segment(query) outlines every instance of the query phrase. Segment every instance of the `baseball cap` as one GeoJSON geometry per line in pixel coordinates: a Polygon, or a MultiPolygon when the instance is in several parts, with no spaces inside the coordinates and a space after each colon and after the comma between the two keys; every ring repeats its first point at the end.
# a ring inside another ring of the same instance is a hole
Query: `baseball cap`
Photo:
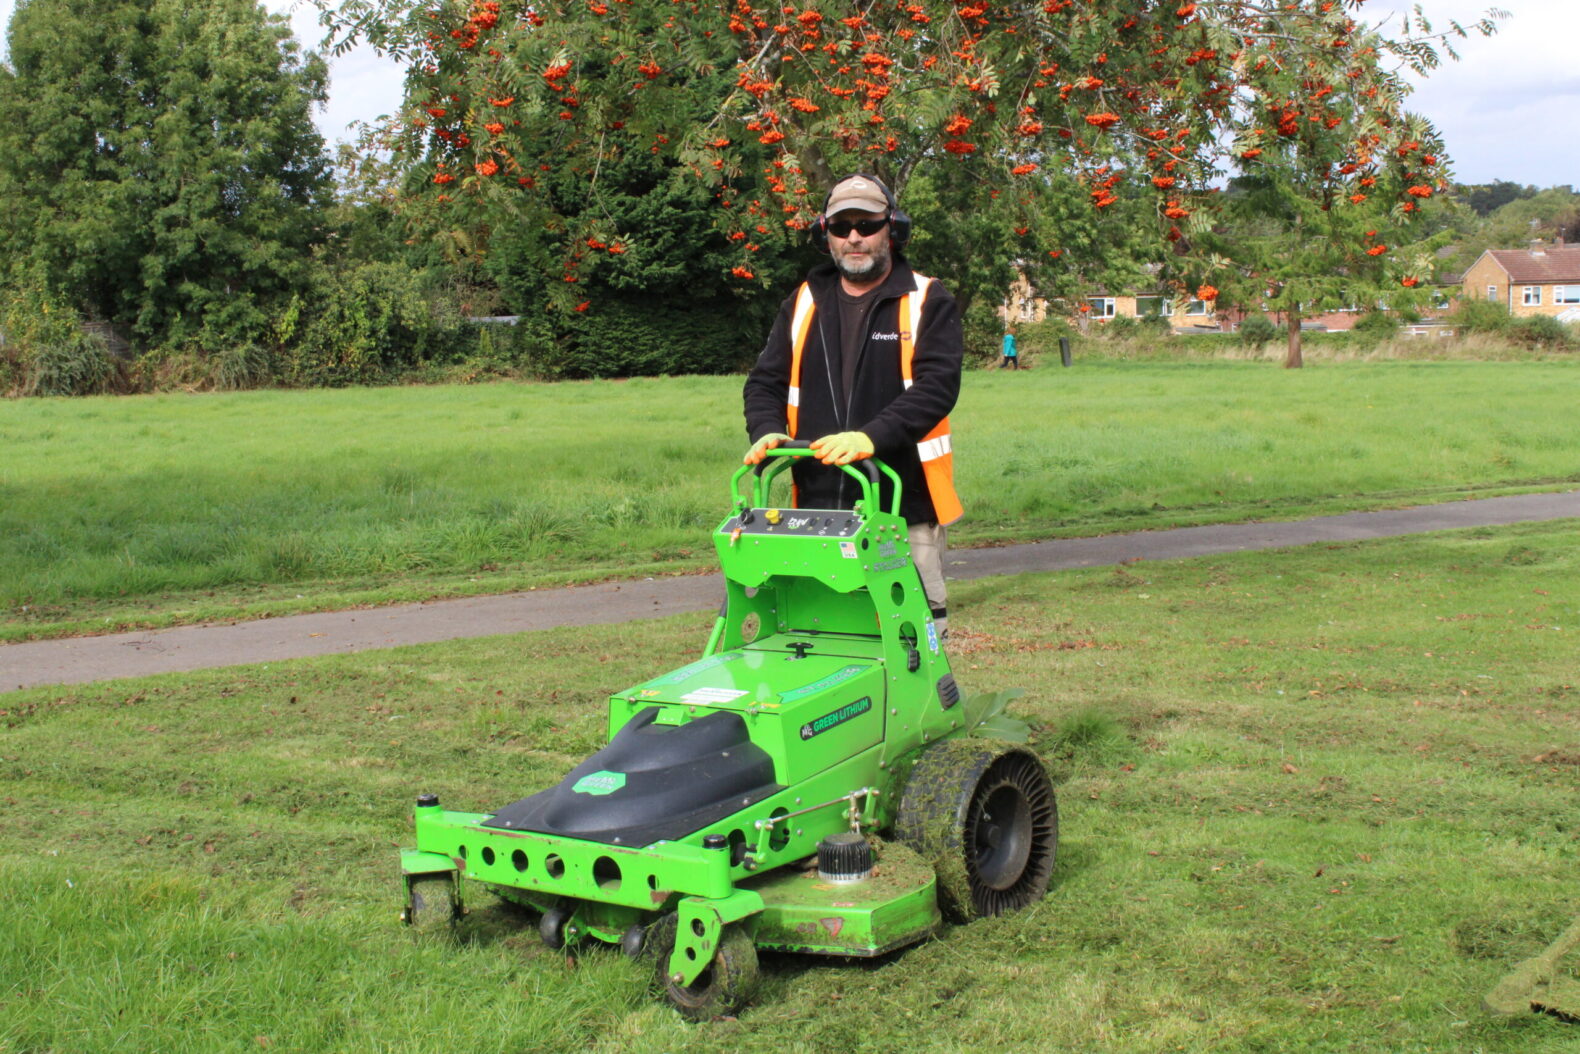
{"type": "Polygon", "coordinates": [[[854,175],[841,180],[832,190],[824,210],[825,216],[833,216],[843,211],[852,210],[880,213],[887,213],[890,207],[882,184],[870,177],[862,175],[854,175]]]}

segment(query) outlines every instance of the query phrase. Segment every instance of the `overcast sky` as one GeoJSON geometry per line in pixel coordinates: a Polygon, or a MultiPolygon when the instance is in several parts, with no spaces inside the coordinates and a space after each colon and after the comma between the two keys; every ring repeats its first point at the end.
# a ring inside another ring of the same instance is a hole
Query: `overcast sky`
{"type": "MultiPolygon", "coordinates": [[[[1501,179],[1540,186],[1580,185],[1580,66],[1572,58],[1580,42],[1580,0],[1421,0],[1429,18],[1444,29],[1451,18],[1471,24],[1493,5],[1511,13],[1493,38],[1475,37],[1455,43],[1462,60],[1446,63],[1418,88],[1410,107],[1432,119],[1445,136],[1457,180],[1472,184],[1501,179]]],[[[330,103],[318,116],[319,127],[329,141],[352,138],[346,127],[356,120],[371,121],[399,106],[401,83],[398,67],[365,51],[331,60],[330,103]]],[[[269,10],[292,14],[295,31],[306,47],[316,47],[321,35],[314,8],[294,0],[263,0],[269,10]]],[[[1374,20],[1390,10],[1406,10],[1409,0],[1372,0],[1364,9],[1374,20]]],[[[8,23],[15,0],[0,0],[0,20],[8,23]]]]}

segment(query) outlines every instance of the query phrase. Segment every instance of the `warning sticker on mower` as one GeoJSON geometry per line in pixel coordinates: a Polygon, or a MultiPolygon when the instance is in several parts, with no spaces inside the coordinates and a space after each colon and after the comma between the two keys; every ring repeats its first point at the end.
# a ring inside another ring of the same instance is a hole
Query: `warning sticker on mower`
{"type": "Polygon", "coordinates": [[[805,724],[800,728],[800,738],[807,740],[870,711],[872,706],[870,697],[865,697],[805,724]]]}
{"type": "Polygon", "coordinates": [[[743,690],[719,688],[700,688],[681,697],[680,702],[694,704],[707,704],[728,703],[745,695],[749,694],[748,690],[743,690]]]}

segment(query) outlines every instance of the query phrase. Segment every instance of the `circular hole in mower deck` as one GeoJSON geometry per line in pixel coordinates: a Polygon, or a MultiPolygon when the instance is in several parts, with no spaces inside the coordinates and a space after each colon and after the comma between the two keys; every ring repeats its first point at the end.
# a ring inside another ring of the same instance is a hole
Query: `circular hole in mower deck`
{"type": "Polygon", "coordinates": [[[511,860],[514,867],[517,872],[526,872],[529,862],[528,858],[522,850],[518,849],[512,852],[511,860]]]}
{"type": "Polygon", "coordinates": [[[891,584],[891,598],[893,603],[897,606],[902,605],[905,599],[906,590],[904,586],[898,582],[891,584]]]}
{"type": "Polygon", "coordinates": [[[491,866],[495,863],[496,855],[493,849],[485,846],[482,851],[482,859],[485,866],[491,866]]]}
{"type": "Polygon", "coordinates": [[[544,861],[545,868],[551,878],[558,879],[563,877],[566,871],[565,864],[562,858],[555,854],[550,854],[544,861]]]}
{"type": "MultiPolygon", "coordinates": [[[[790,832],[788,825],[782,822],[776,822],[771,832],[769,841],[770,849],[776,851],[783,850],[789,842],[790,832]]],[[[774,810],[770,818],[777,821],[788,815],[788,810],[781,807],[774,810]]]]}
{"type": "Polygon", "coordinates": [[[604,856],[597,859],[593,866],[593,876],[595,881],[600,888],[611,892],[616,891],[620,888],[622,881],[622,873],[618,864],[611,858],[604,856]]]}

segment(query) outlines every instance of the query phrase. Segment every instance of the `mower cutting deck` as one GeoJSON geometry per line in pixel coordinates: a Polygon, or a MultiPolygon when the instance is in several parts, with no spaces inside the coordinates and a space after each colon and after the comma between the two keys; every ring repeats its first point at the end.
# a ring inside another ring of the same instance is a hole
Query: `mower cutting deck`
{"type": "Polygon", "coordinates": [[[1040,899],[1049,884],[1057,842],[1057,804],[1043,765],[1027,748],[970,734],[984,715],[961,698],[911,559],[895,475],[874,460],[844,469],[860,483],[862,496],[851,510],[781,509],[768,503],[772,479],[806,448],[795,443],[731,477],[732,511],[714,533],[728,593],[702,659],[611,696],[608,744],[552,787],[488,813],[448,812],[431,793],[416,800],[416,847],[402,852],[408,924],[447,927],[463,915],[464,881],[541,912],[540,936],[553,947],[594,938],[655,959],[656,981],[672,1003],[693,1020],[730,1012],[746,1000],[756,975],[756,949],[871,957],[922,939],[939,926],[940,908],[961,919],[1013,910],[1040,899]],[[891,508],[879,508],[879,471],[894,481],[891,508]]]}

